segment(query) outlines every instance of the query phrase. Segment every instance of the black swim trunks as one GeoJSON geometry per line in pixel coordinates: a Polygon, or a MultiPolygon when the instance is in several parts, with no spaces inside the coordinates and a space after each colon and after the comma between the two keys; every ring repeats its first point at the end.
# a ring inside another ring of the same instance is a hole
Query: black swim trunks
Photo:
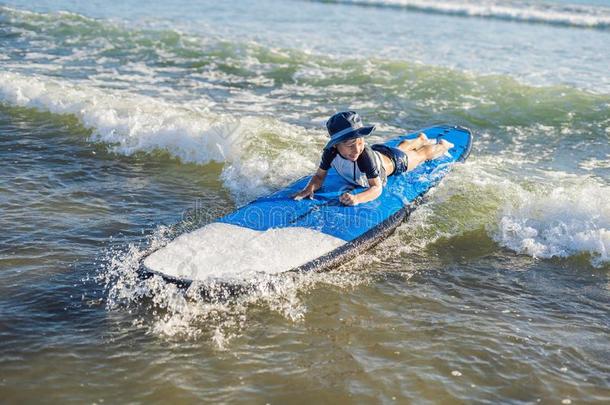
{"type": "Polygon", "coordinates": [[[401,174],[408,171],[408,158],[405,152],[400,149],[392,147],[382,144],[375,144],[371,146],[371,149],[379,152],[385,155],[390,158],[393,162],[394,166],[394,172],[389,175],[401,174]]]}

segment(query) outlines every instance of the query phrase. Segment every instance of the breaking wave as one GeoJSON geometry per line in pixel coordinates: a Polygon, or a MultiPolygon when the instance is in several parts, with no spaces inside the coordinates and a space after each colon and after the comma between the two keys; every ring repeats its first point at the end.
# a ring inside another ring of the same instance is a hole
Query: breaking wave
{"type": "Polygon", "coordinates": [[[557,4],[522,1],[472,1],[462,0],[457,2],[442,0],[332,0],[324,2],[365,6],[382,7],[388,7],[429,13],[488,18],[533,23],[541,23],[589,28],[606,29],[610,28],[610,8],[604,7],[567,4],[557,4]]]}
{"type": "MultiPolygon", "coordinates": [[[[213,113],[204,105],[193,104],[186,106],[160,100],[150,97],[126,92],[99,89],[91,86],[77,85],[64,81],[5,72],[0,74],[0,101],[16,106],[32,108],[57,114],[70,114],[76,116],[83,125],[91,130],[91,141],[105,143],[112,152],[124,155],[160,151],[183,162],[202,164],[217,162],[225,164],[221,176],[225,184],[234,194],[238,202],[251,199],[302,175],[313,167],[305,149],[309,149],[309,154],[315,153],[315,148],[305,148],[311,141],[315,142],[315,133],[305,136],[306,131],[302,128],[265,117],[238,117],[229,114],[213,113]],[[269,166],[276,166],[281,169],[270,171],[269,166]],[[298,153],[299,146],[303,147],[303,153],[298,153]],[[287,147],[292,140],[293,148],[287,147]]],[[[320,144],[324,140],[319,134],[320,144]]]]}
{"type": "Polygon", "coordinates": [[[543,186],[535,190],[523,191],[511,202],[501,209],[498,223],[499,227],[493,238],[501,245],[519,253],[529,255],[536,258],[566,257],[588,253],[594,266],[601,266],[610,261],[610,199],[610,188],[594,181],[574,178],[560,182],[557,186],[543,186]]]}

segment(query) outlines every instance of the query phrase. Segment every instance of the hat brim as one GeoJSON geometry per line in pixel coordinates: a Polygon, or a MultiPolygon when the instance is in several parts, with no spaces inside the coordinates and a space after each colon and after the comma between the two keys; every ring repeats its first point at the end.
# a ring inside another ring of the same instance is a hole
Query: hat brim
{"type": "Polygon", "coordinates": [[[337,144],[344,141],[349,139],[362,137],[367,136],[371,134],[375,128],[374,124],[373,126],[362,127],[339,137],[331,140],[325,145],[324,149],[328,149],[337,144]]]}

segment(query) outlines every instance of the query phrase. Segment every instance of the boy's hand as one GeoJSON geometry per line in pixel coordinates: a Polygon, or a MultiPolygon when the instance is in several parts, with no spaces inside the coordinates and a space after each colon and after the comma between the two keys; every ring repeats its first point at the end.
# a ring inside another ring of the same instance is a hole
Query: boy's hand
{"type": "Polygon", "coordinates": [[[303,199],[304,198],[305,198],[313,199],[314,194],[314,190],[310,188],[306,188],[296,193],[292,196],[294,198],[293,199],[298,201],[303,199]]]}
{"type": "Polygon", "coordinates": [[[357,196],[349,193],[345,193],[340,196],[339,201],[345,205],[351,206],[356,205],[358,204],[357,200],[357,196]]]}

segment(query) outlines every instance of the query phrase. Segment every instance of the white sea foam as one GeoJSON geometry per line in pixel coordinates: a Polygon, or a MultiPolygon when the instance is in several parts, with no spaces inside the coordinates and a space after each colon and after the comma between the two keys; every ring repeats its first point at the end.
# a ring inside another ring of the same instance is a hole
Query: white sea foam
{"type": "Polygon", "coordinates": [[[609,186],[598,184],[592,180],[586,181],[575,179],[571,181],[560,181],[557,186],[542,185],[534,191],[523,190],[517,195],[515,200],[503,208],[500,213],[497,233],[494,231],[494,237],[498,243],[519,253],[530,255],[535,258],[566,257],[583,253],[590,253],[592,265],[601,266],[610,260],[610,190],[609,186]]]}
{"type": "Polygon", "coordinates": [[[596,28],[610,28],[610,8],[606,7],[565,4],[547,3],[520,1],[499,1],[495,0],[475,1],[464,0],[458,1],[436,0],[336,0],[337,3],[387,7],[396,7],[427,12],[456,15],[483,17],[522,21],[596,28]]]}
{"type": "Polygon", "coordinates": [[[201,100],[186,106],[146,96],[113,89],[102,89],[84,84],[77,84],[44,77],[5,72],[0,74],[0,102],[62,114],[71,114],[77,117],[84,126],[92,130],[91,141],[106,143],[113,152],[126,155],[143,152],[163,151],[184,162],[204,164],[214,161],[225,163],[221,177],[240,203],[265,193],[313,170],[312,155],[319,148],[312,147],[315,142],[323,142],[323,133],[308,132],[302,128],[270,118],[232,115],[210,111],[211,103],[201,100]]]}

